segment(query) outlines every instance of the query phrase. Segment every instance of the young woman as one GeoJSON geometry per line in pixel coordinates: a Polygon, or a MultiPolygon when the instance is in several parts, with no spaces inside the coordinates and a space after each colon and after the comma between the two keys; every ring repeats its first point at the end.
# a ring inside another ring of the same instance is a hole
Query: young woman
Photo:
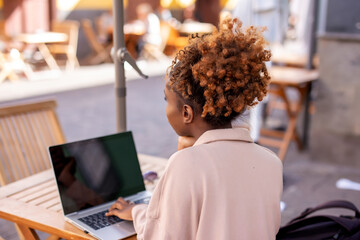
{"type": "Polygon", "coordinates": [[[108,215],[115,215],[123,219],[133,220],[138,239],[205,239],[246,239],[274,239],[280,225],[280,200],[282,192],[282,164],[275,154],[252,142],[247,124],[231,129],[231,120],[243,113],[245,109],[261,101],[267,92],[267,87],[270,79],[264,62],[270,60],[270,52],[264,49],[265,43],[260,30],[252,27],[242,32],[241,23],[236,19],[226,19],[212,34],[192,39],[187,47],[178,53],[171,67],[164,89],[167,102],[166,113],[170,124],[178,135],[196,139],[195,145],[176,152],[170,157],[167,168],[154,191],[149,205],[139,205],[129,204],[121,198],[109,209],[108,215]]]}

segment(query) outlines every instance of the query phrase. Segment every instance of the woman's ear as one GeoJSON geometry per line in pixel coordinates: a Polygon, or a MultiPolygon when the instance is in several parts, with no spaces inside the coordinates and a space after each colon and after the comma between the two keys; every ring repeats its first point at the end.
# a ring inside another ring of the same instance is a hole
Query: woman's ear
{"type": "Polygon", "coordinates": [[[194,112],[193,108],[189,105],[188,104],[184,104],[182,108],[182,112],[183,122],[186,124],[192,123],[194,119],[194,112]]]}

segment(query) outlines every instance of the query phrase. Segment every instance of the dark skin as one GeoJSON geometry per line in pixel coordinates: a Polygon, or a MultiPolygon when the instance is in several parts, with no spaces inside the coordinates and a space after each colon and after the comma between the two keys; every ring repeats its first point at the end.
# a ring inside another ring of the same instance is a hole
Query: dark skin
{"type": "Polygon", "coordinates": [[[195,142],[195,139],[191,137],[189,137],[179,136],[178,138],[178,142],[177,149],[178,151],[183,149],[189,147],[193,146],[195,142]]]}
{"type": "MultiPolygon", "coordinates": [[[[187,139],[191,139],[191,145],[204,133],[209,130],[217,129],[222,128],[231,128],[231,123],[224,126],[219,127],[215,127],[206,122],[201,116],[201,112],[196,110],[188,104],[186,104],[180,95],[175,92],[171,90],[168,84],[168,80],[166,80],[164,91],[165,97],[166,102],[167,100],[166,113],[167,117],[170,124],[175,131],[179,136],[179,138],[187,139]]],[[[110,208],[108,213],[104,214],[107,216],[113,216],[113,215],[125,220],[133,220],[131,212],[132,212],[132,208],[137,205],[127,201],[120,197],[110,208]]]]}

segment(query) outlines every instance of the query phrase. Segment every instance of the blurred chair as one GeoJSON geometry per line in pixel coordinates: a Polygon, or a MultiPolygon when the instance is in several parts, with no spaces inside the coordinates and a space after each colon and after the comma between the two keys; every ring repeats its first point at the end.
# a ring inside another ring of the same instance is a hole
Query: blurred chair
{"type": "Polygon", "coordinates": [[[161,27],[162,44],[161,48],[164,53],[169,56],[171,56],[178,51],[184,48],[188,43],[188,37],[184,37],[180,36],[179,32],[169,23],[165,21],[161,21],[160,25],[161,27]]]}
{"type": "Polygon", "coordinates": [[[18,73],[24,73],[27,79],[32,79],[33,75],[33,71],[29,64],[25,63],[22,54],[16,49],[11,49],[9,53],[5,54],[1,52],[0,53],[0,83],[7,79],[14,81],[19,79],[18,73]]]}
{"type": "MultiPolygon", "coordinates": [[[[273,65],[285,66],[302,68],[306,68],[308,59],[308,54],[295,49],[284,47],[286,46],[279,44],[281,43],[275,43],[271,45],[271,54],[272,52],[271,60],[273,65]]],[[[315,53],[312,60],[312,64],[314,69],[317,69],[319,65],[319,60],[317,55],[315,53]]]]}
{"type": "MultiPolygon", "coordinates": [[[[295,140],[299,151],[307,147],[310,116],[316,112],[314,101],[311,94],[313,84],[316,84],[316,80],[304,83],[300,86],[296,84],[297,78],[306,78],[309,74],[310,70],[306,71],[307,61],[307,55],[295,49],[288,48],[280,44],[276,43],[271,46],[271,58],[272,68],[276,68],[282,77],[288,84],[283,86],[271,83],[269,88],[267,102],[264,109],[263,115],[265,123],[260,132],[260,136],[259,143],[268,146],[279,148],[278,154],[280,159],[284,161],[290,141],[295,140]],[[302,139],[296,129],[297,125],[300,120],[299,114],[303,115],[302,125],[302,139]],[[279,139],[283,142],[279,145],[279,139]],[[287,129],[294,129],[292,132],[287,129]],[[302,70],[298,72],[297,69],[302,70]]],[[[318,58],[314,56],[312,63],[314,69],[317,69],[319,64],[318,58]]]]}
{"type": "Polygon", "coordinates": [[[112,43],[106,46],[102,45],[98,40],[95,32],[92,25],[91,20],[87,19],[83,19],[81,22],[82,28],[83,26],[84,33],[92,49],[93,53],[89,58],[88,62],[91,64],[97,64],[105,62],[112,62],[111,56],[110,55],[110,51],[112,47],[112,43]]]}
{"type": "Polygon", "coordinates": [[[5,32],[5,22],[2,18],[0,21],[0,33],[2,36],[5,32]]]}
{"type": "Polygon", "coordinates": [[[66,64],[66,69],[71,70],[76,69],[74,68],[79,67],[79,63],[77,58],[76,55],[78,42],[79,28],[79,22],[66,20],[61,22],[56,21],[52,22],[51,29],[52,27],[52,31],[57,32],[64,33],[68,35],[68,41],[64,43],[56,43],[48,45],[50,52],[54,55],[66,55],[67,59],[66,64]]]}
{"type": "Polygon", "coordinates": [[[108,12],[104,12],[104,13],[94,19],[94,22],[97,40],[102,44],[104,45],[109,44],[113,41],[112,36],[113,27],[113,22],[112,15],[108,12]]]}
{"type": "Polygon", "coordinates": [[[153,59],[157,60],[168,59],[168,58],[164,53],[165,48],[168,42],[169,37],[171,33],[171,29],[169,24],[168,23],[164,21],[160,21],[160,27],[161,43],[159,46],[151,44],[145,44],[144,47],[143,52],[142,54],[145,59],[153,59]]]}
{"type": "Polygon", "coordinates": [[[0,107],[0,185],[5,185],[47,169],[51,167],[48,157],[47,148],[51,145],[60,144],[65,142],[65,138],[57,117],[55,110],[57,104],[55,100],[44,101],[0,107]]]}
{"type": "Polygon", "coordinates": [[[1,83],[6,79],[13,81],[18,79],[18,77],[8,60],[8,56],[5,54],[1,52],[0,53],[0,83],[1,83]]]}
{"type": "Polygon", "coordinates": [[[6,42],[7,42],[11,41],[11,37],[6,34],[5,25],[5,20],[1,19],[0,22],[0,40],[6,42]]]}
{"type": "Polygon", "coordinates": [[[5,28],[5,22],[4,20],[0,20],[0,40],[6,40],[4,39],[6,35],[5,28]]]}
{"type": "Polygon", "coordinates": [[[169,39],[172,33],[172,29],[170,25],[166,22],[164,21],[160,21],[160,29],[161,39],[162,41],[160,47],[159,45],[159,50],[163,53],[167,44],[168,44],[169,39]]]}

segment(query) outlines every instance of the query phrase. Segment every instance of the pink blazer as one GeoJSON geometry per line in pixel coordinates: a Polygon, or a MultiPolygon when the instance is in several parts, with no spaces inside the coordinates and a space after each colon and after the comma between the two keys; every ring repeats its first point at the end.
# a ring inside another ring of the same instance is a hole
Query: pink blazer
{"type": "Polygon", "coordinates": [[[280,160],[274,153],[252,142],[248,128],[240,127],[239,128],[212,130],[205,132],[196,142],[193,147],[178,151],[170,157],[167,168],[154,191],[149,205],[139,205],[133,208],[132,213],[135,228],[139,239],[153,239],[157,240],[166,239],[203,240],[240,239],[249,240],[260,239],[258,240],[274,239],[280,226],[280,201],[283,187],[282,172],[283,168],[280,160]]]}

